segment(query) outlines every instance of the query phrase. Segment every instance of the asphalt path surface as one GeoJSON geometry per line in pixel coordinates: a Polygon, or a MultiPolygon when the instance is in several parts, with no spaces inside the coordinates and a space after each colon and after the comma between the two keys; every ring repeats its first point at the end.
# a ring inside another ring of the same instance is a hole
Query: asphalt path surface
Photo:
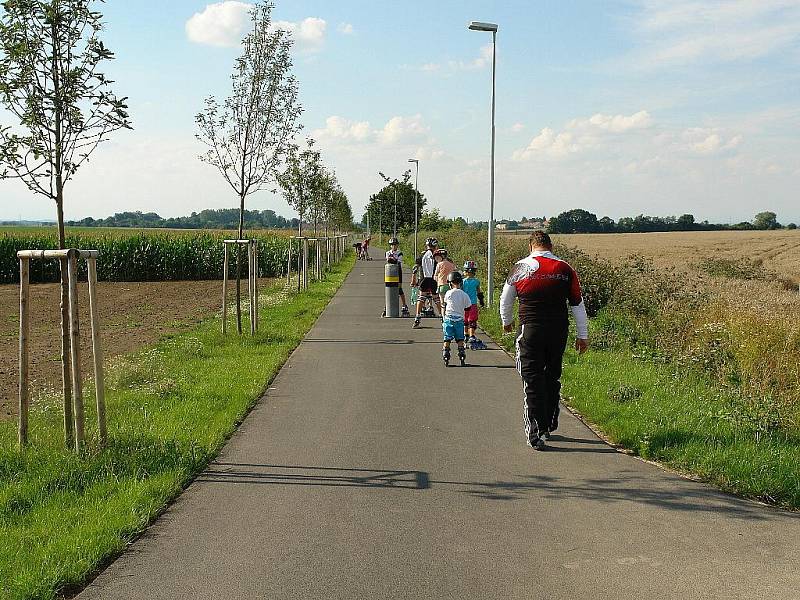
{"type": "Polygon", "coordinates": [[[82,599],[452,599],[678,599],[800,598],[800,517],[736,498],[614,451],[571,415],[563,414],[559,436],[545,452],[534,452],[524,444],[520,382],[512,359],[496,347],[468,354],[468,367],[441,365],[439,320],[425,319],[421,330],[412,330],[410,319],[381,319],[383,263],[361,261],[219,458],[154,525],[78,597],[82,599]]]}

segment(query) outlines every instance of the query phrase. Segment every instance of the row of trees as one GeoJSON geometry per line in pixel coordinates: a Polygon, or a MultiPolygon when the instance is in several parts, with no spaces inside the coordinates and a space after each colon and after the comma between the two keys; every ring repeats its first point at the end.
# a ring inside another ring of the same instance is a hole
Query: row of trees
{"type": "MultiPolygon", "coordinates": [[[[154,212],[128,211],[117,213],[107,218],[95,219],[91,217],[67,222],[68,226],[95,227],[126,227],[149,228],[188,229],[234,229],[238,226],[239,214],[238,209],[206,209],[198,213],[193,211],[190,216],[170,218],[164,218],[154,212]]],[[[245,222],[256,228],[263,229],[285,229],[297,227],[298,219],[287,219],[277,214],[272,210],[245,210],[245,222]]]]}
{"type": "MultiPolygon", "coordinates": [[[[682,231],[752,230],[770,230],[783,228],[774,212],[766,211],[757,214],[751,223],[746,221],[736,224],[714,224],[707,221],[697,222],[692,214],[662,217],[642,215],[634,217],[624,217],[616,221],[606,216],[598,219],[596,215],[583,209],[574,209],[562,213],[549,220],[548,231],[552,233],[636,233],[682,231]]],[[[785,228],[795,229],[796,225],[791,223],[785,228]]]]}
{"type": "MultiPolygon", "coordinates": [[[[292,72],[291,52],[293,41],[289,32],[273,24],[272,16],[273,2],[264,0],[253,5],[250,12],[251,28],[242,43],[242,53],[236,61],[231,77],[232,87],[230,95],[221,100],[211,96],[206,99],[204,110],[196,115],[197,139],[208,148],[199,159],[217,169],[239,199],[238,237],[244,240],[245,204],[247,197],[266,189],[282,189],[284,197],[299,213],[298,235],[302,235],[302,223],[305,218],[312,219],[316,235],[319,224],[324,224],[325,231],[346,228],[352,224],[352,212],[346,195],[337,181],[334,172],[322,165],[320,152],[316,150],[312,139],[307,140],[303,150],[295,140],[302,127],[299,120],[303,110],[299,102],[299,85],[292,72]]],[[[241,302],[242,246],[237,244],[236,263],[236,311],[238,332],[242,332],[241,302]]]]}
{"type": "MultiPolygon", "coordinates": [[[[52,199],[57,207],[59,248],[66,248],[64,212],[65,187],[103,141],[119,129],[133,129],[125,97],[119,97],[112,91],[113,82],[103,72],[103,65],[115,57],[102,40],[102,15],[97,8],[103,0],[3,0],[0,15],[0,107],[15,120],[10,126],[0,122],[0,179],[17,178],[33,193],[52,199]]],[[[197,138],[207,146],[201,159],[217,168],[239,199],[238,231],[241,238],[244,234],[246,197],[263,190],[276,191],[300,154],[295,141],[300,128],[299,84],[291,71],[292,34],[272,25],[272,0],[259,0],[251,6],[251,29],[242,42],[242,53],[233,67],[231,95],[221,101],[209,96],[202,111],[196,116],[197,138]]],[[[69,372],[70,354],[67,261],[61,261],[61,289],[62,371],[65,408],[70,405],[69,372]]],[[[316,214],[343,227],[348,213],[347,198],[338,185],[330,184],[326,210],[315,208],[316,214]]],[[[241,275],[242,253],[237,254],[237,324],[241,334],[241,275]]]]}
{"type": "Polygon", "coordinates": [[[315,237],[322,229],[326,235],[353,227],[353,213],[346,194],[339,183],[334,172],[322,164],[321,153],[316,147],[313,138],[307,138],[305,150],[293,147],[286,162],[286,168],[278,177],[278,182],[282,190],[285,201],[297,211],[300,217],[297,223],[298,235],[303,236],[303,221],[313,225],[315,237]]]}

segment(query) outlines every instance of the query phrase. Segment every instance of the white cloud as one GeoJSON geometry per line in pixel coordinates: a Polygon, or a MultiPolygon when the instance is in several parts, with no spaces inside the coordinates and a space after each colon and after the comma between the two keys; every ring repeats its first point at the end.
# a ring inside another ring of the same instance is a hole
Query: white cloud
{"type": "Polygon", "coordinates": [[[384,146],[401,145],[410,145],[414,147],[422,143],[432,152],[433,141],[429,136],[430,128],[425,124],[421,114],[410,116],[395,116],[389,119],[381,128],[373,129],[368,121],[355,121],[336,115],[328,117],[324,128],[314,130],[311,135],[316,139],[332,141],[348,144],[359,143],[376,143],[384,146]]]}
{"type": "Polygon", "coordinates": [[[354,27],[352,24],[343,22],[338,25],[337,30],[341,33],[345,35],[351,35],[355,33],[354,27]]]}
{"type": "MultiPolygon", "coordinates": [[[[224,1],[207,5],[203,11],[194,14],[186,23],[185,27],[188,39],[196,43],[221,47],[238,47],[249,26],[252,4],[233,0],[224,1]]],[[[327,26],[326,20],[315,17],[308,17],[299,22],[281,21],[273,21],[272,28],[290,32],[299,49],[308,52],[318,51],[324,43],[327,26]]],[[[345,33],[352,33],[352,25],[349,31],[345,33]]]]}
{"type": "Polygon", "coordinates": [[[423,122],[422,116],[418,114],[410,117],[396,116],[391,118],[377,134],[378,139],[385,144],[394,144],[422,139],[428,135],[429,129],[423,122]]]}
{"type": "Polygon", "coordinates": [[[577,118],[568,122],[564,131],[558,132],[548,127],[542,129],[538,135],[533,138],[526,148],[518,150],[513,153],[514,160],[527,160],[539,156],[555,158],[562,158],[599,146],[602,135],[623,134],[650,127],[653,120],[647,111],[643,110],[630,115],[607,115],[599,113],[587,118],[577,118]]]}
{"type": "Polygon", "coordinates": [[[649,127],[652,123],[652,119],[648,111],[643,110],[628,116],[624,115],[606,115],[598,113],[587,119],[576,119],[567,124],[570,129],[588,128],[594,128],[614,133],[620,133],[636,129],[649,127]]]}
{"type": "Polygon", "coordinates": [[[452,60],[442,63],[432,61],[425,63],[420,66],[404,64],[399,67],[404,70],[428,72],[428,73],[440,71],[444,69],[447,75],[460,71],[480,70],[486,68],[491,65],[493,49],[491,43],[479,48],[477,57],[467,61],[459,60],[452,60]]]}
{"type": "Polygon", "coordinates": [[[543,128],[539,134],[533,138],[527,147],[521,150],[516,151],[512,157],[516,160],[526,160],[538,156],[546,156],[560,158],[579,152],[582,148],[571,132],[564,132],[556,133],[552,128],[543,128]]]}
{"type": "Polygon", "coordinates": [[[327,118],[325,127],[314,131],[311,136],[320,139],[332,139],[344,141],[362,142],[367,140],[374,135],[368,121],[352,121],[342,117],[333,115],[327,118]]]}
{"type": "Polygon", "coordinates": [[[315,17],[308,17],[299,22],[281,21],[276,21],[272,24],[274,28],[290,32],[298,46],[302,50],[309,52],[314,52],[319,51],[324,43],[327,26],[327,22],[323,19],[315,17]]]}
{"type": "Polygon", "coordinates": [[[784,50],[790,50],[800,39],[800,3],[795,0],[741,0],[721,2],[699,2],[695,0],[673,0],[667,3],[655,0],[641,0],[634,27],[644,43],[634,60],[635,65],[645,69],[667,66],[676,66],[700,62],[715,63],[757,59],[784,50]]]}
{"type": "Polygon", "coordinates": [[[451,70],[478,70],[483,69],[491,65],[493,52],[493,45],[490,43],[480,47],[478,56],[472,60],[467,62],[461,61],[449,61],[448,64],[451,70]]]}
{"type": "Polygon", "coordinates": [[[227,0],[222,2],[209,4],[200,12],[194,14],[185,24],[185,29],[188,39],[194,43],[222,47],[235,47],[239,45],[248,25],[250,11],[253,5],[235,0],[227,0]]]}
{"type": "Polygon", "coordinates": [[[419,146],[414,153],[414,158],[421,161],[436,160],[445,157],[445,151],[428,146],[419,146]]]}
{"type": "Polygon", "coordinates": [[[518,133],[524,130],[525,130],[526,126],[522,123],[518,122],[511,127],[511,131],[515,133],[518,133]]]}
{"type": "Polygon", "coordinates": [[[743,139],[741,135],[733,135],[726,138],[724,134],[717,129],[703,128],[689,128],[683,132],[682,137],[685,143],[684,148],[689,150],[694,153],[704,155],[709,155],[732,150],[738,147],[743,139]]]}

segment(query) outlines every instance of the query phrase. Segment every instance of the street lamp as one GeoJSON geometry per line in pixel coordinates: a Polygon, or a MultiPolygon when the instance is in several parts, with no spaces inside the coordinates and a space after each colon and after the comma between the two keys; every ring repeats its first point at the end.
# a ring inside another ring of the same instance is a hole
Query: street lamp
{"type": "Polygon", "coordinates": [[[397,191],[396,180],[392,184],[394,191],[394,214],[393,233],[393,237],[397,237],[397,191]]]}
{"type": "Polygon", "coordinates": [[[418,204],[419,196],[418,187],[419,165],[419,159],[408,159],[408,163],[414,163],[416,167],[415,188],[415,198],[414,233],[414,255],[415,259],[419,256],[418,253],[418,204]]]}
{"type": "Polygon", "coordinates": [[[493,271],[494,259],[494,207],[495,185],[495,91],[496,69],[496,40],[498,28],[497,24],[473,21],[467,26],[472,31],[492,32],[492,38],[493,55],[492,66],[491,124],[491,156],[490,179],[490,212],[488,236],[488,258],[487,262],[488,298],[490,307],[493,301],[494,283],[494,275],[493,271]]]}

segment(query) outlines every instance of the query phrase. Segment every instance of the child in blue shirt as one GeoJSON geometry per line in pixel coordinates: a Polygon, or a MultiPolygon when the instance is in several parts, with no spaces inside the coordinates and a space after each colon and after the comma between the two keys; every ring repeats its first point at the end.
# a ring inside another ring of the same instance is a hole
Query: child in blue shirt
{"type": "Polygon", "coordinates": [[[477,350],[486,348],[485,344],[475,336],[479,314],[478,303],[485,308],[485,302],[483,293],[480,286],[480,281],[476,278],[477,264],[474,260],[467,260],[464,264],[463,269],[466,276],[463,281],[462,288],[468,295],[473,304],[465,313],[465,327],[467,339],[471,350],[477,350]]]}

